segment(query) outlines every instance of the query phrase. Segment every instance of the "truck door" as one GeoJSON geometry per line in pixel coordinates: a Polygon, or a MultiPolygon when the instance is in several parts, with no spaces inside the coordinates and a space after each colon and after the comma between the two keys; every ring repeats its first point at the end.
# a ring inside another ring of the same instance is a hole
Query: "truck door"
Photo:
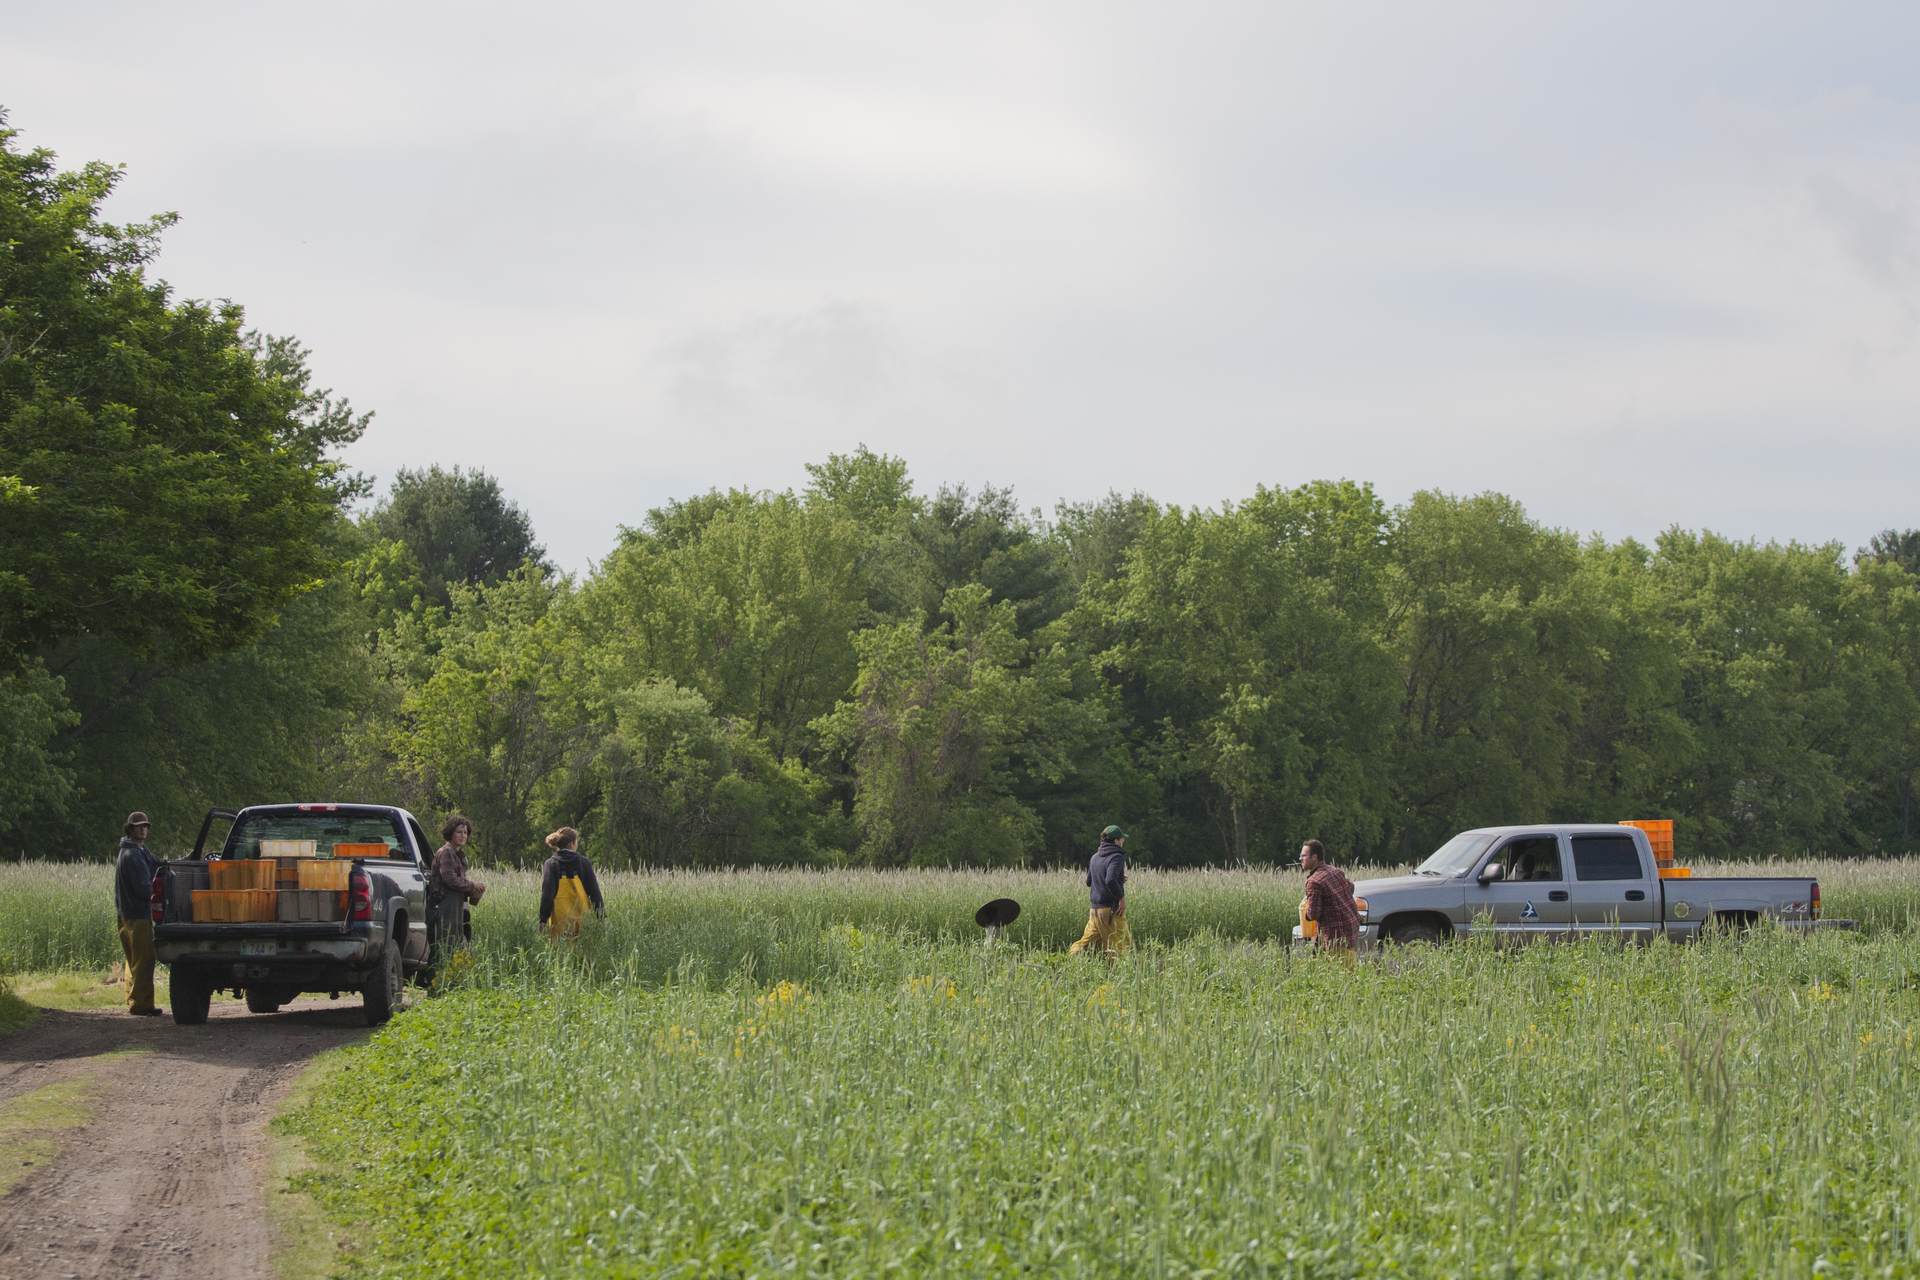
{"type": "Polygon", "coordinates": [[[1570,926],[1569,895],[1559,838],[1550,832],[1512,836],[1495,848],[1485,865],[1501,867],[1501,878],[1487,881],[1467,890],[1466,907],[1471,916],[1491,914],[1497,935],[1522,939],[1566,932],[1570,926]]]}
{"type": "Polygon", "coordinates": [[[1570,839],[1575,878],[1573,901],[1574,927],[1581,933],[1622,933],[1639,942],[1651,938],[1656,927],[1659,896],[1649,866],[1645,864],[1633,835],[1625,833],[1573,835],[1570,839]]]}

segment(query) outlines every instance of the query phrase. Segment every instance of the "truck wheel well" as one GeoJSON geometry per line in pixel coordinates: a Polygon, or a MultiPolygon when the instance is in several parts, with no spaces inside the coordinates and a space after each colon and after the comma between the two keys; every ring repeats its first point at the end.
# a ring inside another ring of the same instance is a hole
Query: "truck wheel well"
{"type": "Polygon", "coordinates": [[[1758,923],[1759,913],[1747,910],[1714,911],[1710,922],[1723,929],[1733,932],[1743,932],[1752,930],[1758,923]]]}

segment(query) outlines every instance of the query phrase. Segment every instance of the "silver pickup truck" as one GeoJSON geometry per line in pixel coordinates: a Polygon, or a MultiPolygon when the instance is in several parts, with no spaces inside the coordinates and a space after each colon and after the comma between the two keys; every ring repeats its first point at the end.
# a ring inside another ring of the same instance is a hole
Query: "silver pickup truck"
{"type": "Polygon", "coordinates": [[[1489,927],[1497,937],[1522,940],[1602,934],[1640,943],[1661,936],[1680,942],[1693,939],[1709,926],[1746,927],[1765,917],[1808,929],[1820,918],[1819,881],[1806,877],[1660,878],[1649,839],[1639,828],[1608,824],[1498,826],[1467,831],[1453,837],[1409,875],[1355,882],[1356,899],[1364,900],[1360,943],[1436,944],[1489,927]]]}
{"type": "Polygon", "coordinates": [[[170,1001],[175,1022],[191,1025],[207,1021],[213,991],[232,987],[254,1013],[272,1013],[303,992],[361,991],[368,1025],[382,1025],[401,1007],[406,979],[432,980],[426,905],[427,837],[412,814],[391,806],[320,803],[271,805],[209,812],[190,858],[164,863],[153,882],[151,905],[157,959],[170,967],[170,1001]],[[261,859],[263,841],[311,842],[322,857],[339,848],[347,869],[341,891],[311,894],[323,909],[296,915],[276,905],[277,919],[236,922],[194,919],[193,892],[210,888],[210,862],[261,859]],[[223,842],[209,855],[208,838],[215,821],[232,822],[223,842]]]}

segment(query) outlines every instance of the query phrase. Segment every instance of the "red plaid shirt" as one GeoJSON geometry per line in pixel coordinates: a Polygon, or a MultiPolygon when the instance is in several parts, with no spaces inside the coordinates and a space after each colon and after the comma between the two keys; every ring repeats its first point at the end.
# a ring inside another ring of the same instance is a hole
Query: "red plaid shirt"
{"type": "Polygon", "coordinates": [[[1321,946],[1341,940],[1350,946],[1357,946],[1360,920],[1354,901],[1353,884],[1343,871],[1330,865],[1322,865],[1309,876],[1306,883],[1307,916],[1318,924],[1318,941],[1321,946]]]}

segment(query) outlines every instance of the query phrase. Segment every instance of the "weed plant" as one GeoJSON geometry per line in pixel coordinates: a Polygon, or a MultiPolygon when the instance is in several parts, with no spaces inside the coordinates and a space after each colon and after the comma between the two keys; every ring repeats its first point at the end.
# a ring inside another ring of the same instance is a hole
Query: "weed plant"
{"type": "Polygon", "coordinates": [[[1503,951],[1481,942],[1348,964],[1214,937],[1144,947],[1118,964],[1011,946],[988,948],[839,926],[821,944],[837,957],[815,981],[767,983],[751,958],[717,978],[690,966],[661,986],[628,969],[601,973],[564,947],[503,972],[477,962],[466,987],[417,1006],[349,1058],[290,1124],[321,1163],[310,1187],[335,1218],[362,1224],[360,1262],[370,1275],[823,1276],[1875,1275],[1920,1275],[1920,938],[1909,932],[1799,937],[1768,927],[1747,938],[1629,950],[1601,941],[1503,951]],[[409,1098],[406,1133],[395,1135],[393,1097],[409,1098]]]}

